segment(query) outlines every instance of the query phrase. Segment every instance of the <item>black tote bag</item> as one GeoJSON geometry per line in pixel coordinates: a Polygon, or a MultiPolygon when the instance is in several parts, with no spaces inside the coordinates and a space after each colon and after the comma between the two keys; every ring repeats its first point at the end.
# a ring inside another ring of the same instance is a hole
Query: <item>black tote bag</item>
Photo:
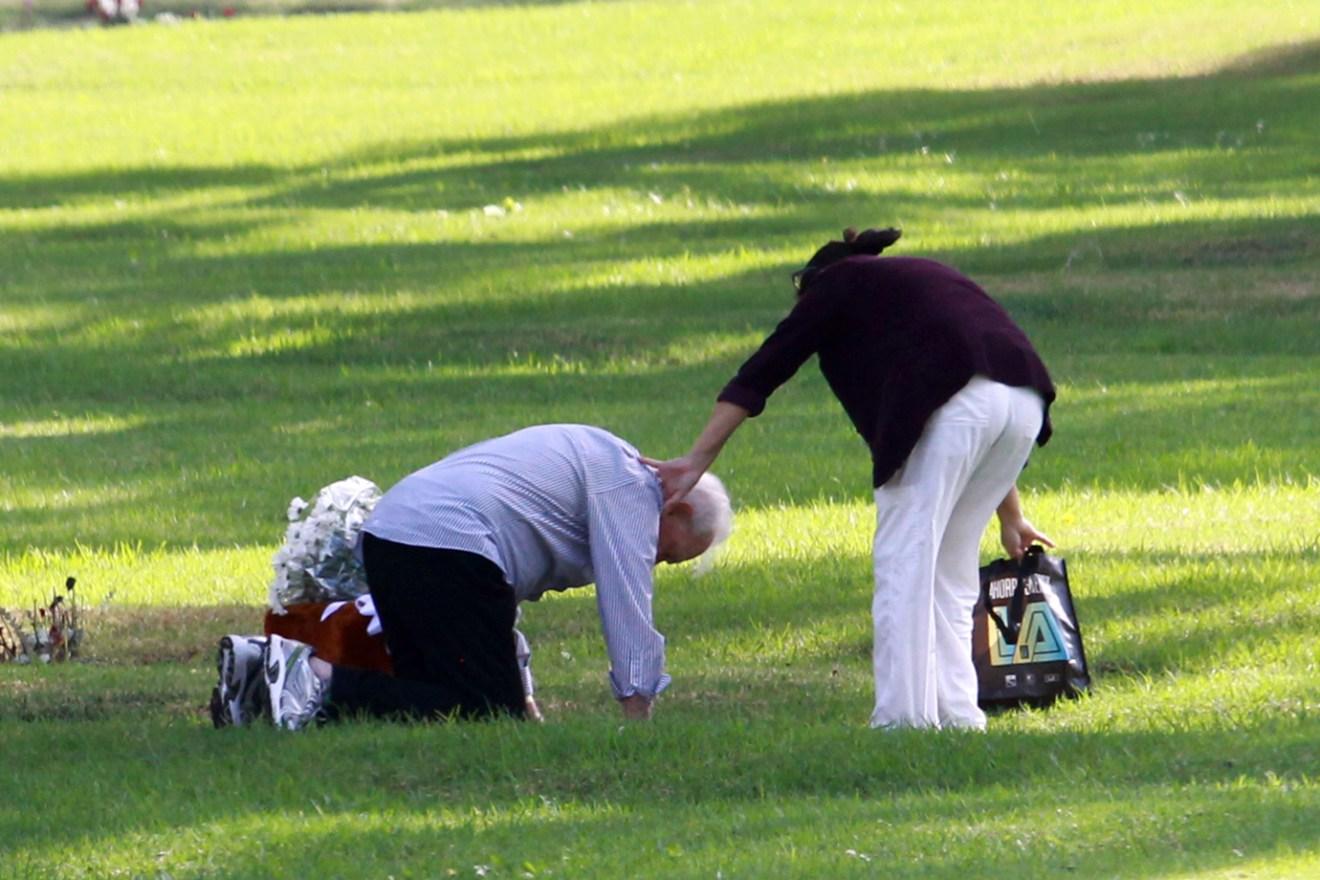
{"type": "Polygon", "coordinates": [[[1090,681],[1079,623],[1069,587],[1065,560],[1046,554],[1041,546],[1033,545],[1019,562],[1009,559],[996,560],[980,569],[981,593],[973,614],[973,657],[978,678],[978,704],[984,709],[1023,705],[1048,706],[1061,696],[1075,696],[1090,689],[1090,681]]]}

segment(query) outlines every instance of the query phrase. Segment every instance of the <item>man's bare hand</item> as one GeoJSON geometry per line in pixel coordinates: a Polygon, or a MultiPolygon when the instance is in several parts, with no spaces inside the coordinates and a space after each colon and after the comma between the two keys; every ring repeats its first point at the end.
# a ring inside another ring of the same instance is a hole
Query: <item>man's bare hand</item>
{"type": "Polygon", "coordinates": [[[647,720],[651,719],[653,701],[640,694],[634,694],[619,701],[623,713],[626,719],[633,720],[647,720]]]}
{"type": "Polygon", "coordinates": [[[527,719],[533,721],[540,723],[544,722],[544,717],[538,705],[533,697],[529,695],[525,697],[525,711],[527,719]]]}

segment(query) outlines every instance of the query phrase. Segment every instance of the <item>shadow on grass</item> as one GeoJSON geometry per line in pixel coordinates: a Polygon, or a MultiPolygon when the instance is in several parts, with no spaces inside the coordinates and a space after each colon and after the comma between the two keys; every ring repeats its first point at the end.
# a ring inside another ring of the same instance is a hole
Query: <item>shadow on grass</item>
{"type": "Polygon", "coordinates": [[[319,857],[372,871],[374,860],[482,863],[493,852],[513,863],[549,852],[583,868],[620,858],[602,841],[626,839],[658,852],[644,859],[654,872],[668,842],[712,870],[738,857],[760,866],[783,858],[783,843],[824,867],[846,864],[845,848],[883,858],[892,851],[921,876],[981,876],[988,867],[1031,864],[1063,871],[1103,866],[1106,876],[1137,877],[1192,864],[1204,870],[1272,855],[1311,852],[1316,806],[1302,775],[1317,759],[1315,720],[1293,719],[1249,729],[1071,733],[992,732],[985,736],[883,734],[822,719],[724,717],[673,719],[626,732],[593,718],[542,727],[501,724],[442,728],[350,725],[296,737],[265,731],[214,731],[149,723],[86,742],[84,725],[24,725],[11,729],[11,753],[25,758],[8,775],[27,796],[26,809],[0,811],[0,829],[27,854],[79,839],[105,859],[133,859],[123,840],[169,840],[162,869],[201,854],[223,858],[230,876],[267,876],[278,865],[307,865],[319,857]],[[88,791],[136,791],[131,795],[75,803],[42,780],[76,777],[88,791]],[[290,768],[317,767],[315,782],[290,768]],[[949,845],[967,835],[976,839],[971,847],[949,845]],[[124,787],[149,778],[151,786],[124,787]]]}
{"type": "MultiPolygon", "coordinates": [[[[229,257],[200,255],[197,244],[258,231],[268,219],[171,210],[151,219],[13,234],[0,262],[7,308],[55,309],[54,328],[7,333],[0,350],[6,424],[84,412],[141,413],[145,423],[96,435],[0,436],[0,458],[18,484],[92,490],[122,483],[129,498],[7,508],[6,545],[67,548],[72,530],[86,542],[273,543],[286,500],[350,471],[388,480],[482,434],[585,412],[646,446],[678,450],[739,355],[667,355],[668,347],[705,335],[766,331],[788,304],[781,272],[746,272],[680,287],[574,283],[621,261],[723,254],[744,246],[801,248],[854,217],[905,221],[918,246],[921,222],[996,200],[1004,212],[1153,198],[1108,190],[1124,182],[1223,199],[1306,186],[1311,103],[1302,92],[1318,64],[1312,44],[1203,79],[960,93],[916,92],[794,102],[529,139],[389,144],[342,158],[324,188],[309,181],[318,168],[75,175],[0,180],[0,205],[16,210],[132,195],[142,201],[224,185],[270,189],[233,207],[261,212],[363,206],[415,211],[465,210],[512,195],[530,202],[580,185],[750,205],[771,215],[592,231],[558,242],[347,246],[229,257]],[[845,172],[812,179],[777,164],[819,159],[927,173],[1019,171],[1021,182],[974,197],[911,186],[847,193],[845,172]],[[243,302],[313,300],[333,290],[380,297],[386,306],[366,317],[335,305],[267,317],[243,302]],[[451,286],[454,302],[387,302],[391,291],[451,286]],[[581,372],[520,370],[530,355],[581,362],[581,372]],[[320,328],[328,335],[283,348],[250,342],[320,328]],[[379,163],[418,164],[355,182],[342,173],[379,163]],[[537,265],[556,285],[507,294],[537,265]],[[457,151],[492,154],[485,167],[445,168],[457,151]],[[229,305],[240,313],[191,322],[194,309],[229,305]]],[[[299,810],[345,818],[323,834],[312,819],[274,843],[290,865],[324,852],[347,860],[384,852],[380,875],[399,858],[469,856],[533,845],[594,865],[599,842],[675,818],[713,869],[740,846],[767,877],[781,843],[830,848],[820,864],[837,869],[846,848],[875,853],[907,834],[919,836],[929,871],[962,878],[1038,862],[995,835],[973,855],[945,855],[929,824],[979,823],[1003,814],[1044,823],[1069,810],[1082,827],[1109,816],[1121,831],[1065,859],[1066,844],[1041,844],[1057,872],[1101,862],[1107,875],[1136,877],[1193,863],[1205,871],[1239,864],[1228,847],[1205,851],[1201,841],[1239,833],[1245,852],[1314,850],[1313,794],[1269,799],[1317,761],[1315,720],[1268,715],[1250,729],[882,737],[821,715],[807,695],[764,677],[766,717],[709,707],[621,736],[612,715],[530,729],[497,725],[445,730],[352,727],[299,738],[206,730],[184,702],[208,688],[202,647],[166,654],[164,668],[85,682],[88,714],[5,714],[5,790],[30,793],[0,809],[0,837],[36,854],[84,840],[94,847],[185,847],[190,833],[241,827],[224,855],[233,874],[269,875],[272,863],[247,843],[299,810]],[[518,806],[557,801],[602,805],[605,815],[549,821],[518,806]],[[356,817],[374,811],[415,818],[422,828],[354,829],[356,817]],[[472,813],[436,830],[437,804],[472,813]],[[1032,785],[1048,801],[1038,817],[1020,802],[1032,785]],[[320,800],[311,805],[303,767],[317,767],[320,800]],[[92,796],[72,798],[51,780],[73,780],[92,796]],[[478,820],[491,805],[516,813],[505,822],[478,820]],[[104,727],[67,723],[94,716],[104,727]]],[[[1148,406],[1059,408],[1060,435],[1028,477],[1158,488],[1170,478],[1123,462],[1130,455],[1176,460],[1240,443],[1245,422],[1257,444],[1316,467],[1298,403],[1314,385],[1316,297],[1214,298],[1209,316],[1163,291],[1131,282],[1097,293],[1125,273],[1168,272],[1201,283],[1218,273],[1307,273],[1315,261],[1316,221],[1256,218],[1104,230],[939,254],[975,273],[1061,272],[1034,290],[1003,297],[1048,353],[1078,361],[1074,383],[1133,378],[1124,356],[1169,383],[1226,370],[1261,380],[1148,406]],[[1093,444],[1068,452],[1069,435],[1109,438],[1110,461],[1093,444]],[[1182,376],[1146,356],[1195,362],[1182,376]],[[1259,351],[1302,356],[1258,361],[1259,351]]],[[[780,593],[693,593],[665,609],[676,652],[719,641],[775,654],[778,624],[810,632],[867,617],[867,563],[862,551],[831,563],[782,563],[731,570],[722,586],[778,584],[780,593]]],[[[802,375],[772,403],[773,429],[752,425],[724,458],[749,504],[865,493],[864,454],[815,376],[802,375]],[[843,490],[828,482],[840,459],[858,460],[843,490]]],[[[1149,672],[1211,668],[1248,628],[1254,639],[1315,629],[1311,609],[1254,620],[1228,574],[1197,578],[1196,615],[1177,581],[1079,598],[1080,615],[1116,627],[1174,614],[1188,619],[1175,649],[1153,637],[1092,656],[1105,670],[1149,672]]],[[[589,609],[546,607],[548,640],[597,638],[589,609]],[[571,628],[554,617],[585,610],[571,628]]],[[[824,669],[836,647],[864,665],[864,646],[828,634],[798,655],[824,669]]],[[[1241,459],[1210,460],[1207,479],[1241,476],[1241,459]]],[[[1211,570],[1224,559],[1209,553],[1195,562],[1211,570]]]]}
{"type": "MultiPolygon", "coordinates": [[[[866,669],[867,590],[850,585],[867,570],[865,553],[838,554],[830,567],[815,562],[736,565],[691,585],[667,582],[656,603],[675,655],[689,668],[651,727],[620,729],[605,698],[593,701],[561,669],[551,669],[542,694],[589,707],[580,715],[558,714],[548,727],[508,723],[454,726],[351,724],[290,738],[266,730],[211,732],[199,710],[213,674],[202,654],[179,653],[190,638],[210,643],[214,631],[240,626],[252,609],[188,609],[171,624],[151,628],[153,613],[125,617],[124,649],[148,659],[170,644],[164,666],[82,666],[0,673],[0,704],[13,790],[33,791],[23,810],[0,810],[0,833],[30,855],[61,841],[85,839],[105,858],[128,858],[120,838],[192,840],[162,849],[186,860],[189,846],[223,859],[233,876],[259,875],[272,864],[303,864],[315,852],[330,858],[418,859],[477,858],[484,853],[565,851],[585,866],[607,857],[595,842],[656,821],[693,857],[728,866],[722,839],[735,833],[749,866],[782,856],[773,841],[810,832],[796,846],[829,866],[846,848],[880,857],[911,837],[925,877],[1021,863],[1134,877],[1193,864],[1204,870],[1239,859],[1305,851],[1314,829],[1315,801],[1287,794],[1320,757],[1315,719],[1287,700],[1247,720],[1205,713],[1188,726],[1077,732],[1066,714],[1048,730],[996,729],[985,736],[877,733],[860,726],[865,700],[852,707],[853,686],[832,695],[811,679],[839,660],[866,669]],[[296,834],[268,836],[262,858],[225,844],[311,801],[296,834]],[[972,855],[953,854],[929,823],[974,833],[989,817],[995,827],[972,855]],[[781,625],[801,635],[828,629],[824,638],[793,655],[793,670],[777,668],[785,649],[774,640],[781,625]],[[113,799],[68,800],[40,781],[75,777],[84,790],[134,792],[113,799]],[[1029,828],[1059,828],[1058,821],[1086,829],[1085,840],[1062,832],[1035,838],[1027,854],[1013,844],[1029,828]],[[387,814],[391,833],[347,826],[387,814]],[[691,656],[716,643],[730,649],[720,657],[691,656]],[[318,767],[315,784],[289,767],[318,767]]],[[[1228,584],[1198,581],[1191,590],[1137,583],[1108,595],[1078,597],[1079,615],[1120,629],[1176,613],[1189,622],[1176,651],[1178,671],[1219,668],[1247,625],[1258,642],[1280,635],[1302,644],[1316,617],[1219,624],[1231,604],[1250,611],[1255,599],[1228,584]]],[[[528,621],[538,656],[554,659],[562,648],[599,638],[593,602],[544,602],[528,621]]],[[[1121,658],[1148,673],[1168,668],[1170,653],[1146,658],[1128,643],[1121,658]]],[[[1152,556],[1152,564],[1215,567],[1214,554],[1197,558],[1152,556]]]]}
{"type": "MultiPolygon", "coordinates": [[[[813,704],[835,689],[847,691],[828,698],[832,705],[855,700],[854,714],[861,713],[869,696],[871,637],[869,557],[865,549],[837,552],[823,560],[728,564],[698,581],[670,576],[656,584],[656,625],[667,637],[676,688],[667,703],[678,711],[726,699],[751,708],[813,704]]],[[[1137,555],[1102,584],[1098,570],[1077,559],[1072,567],[1075,601],[1096,683],[1103,686],[1110,677],[1210,674],[1247,663],[1288,667],[1305,662],[1307,646],[1320,636],[1320,614],[1294,580],[1317,564],[1315,551],[1286,554],[1149,553],[1137,555]]],[[[129,668],[164,663],[189,664],[209,675],[217,638],[229,632],[259,632],[266,583],[253,582],[249,605],[168,607],[111,606],[88,617],[90,662],[129,668]]],[[[532,645],[543,697],[578,704],[603,698],[605,658],[598,614],[589,591],[570,591],[561,597],[526,606],[523,628],[532,645]]],[[[48,718],[122,718],[132,705],[102,698],[99,682],[81,687],[77,663],[66,672],[53,671],[10,692],[0,682],[0,721],[48,718]]],[[[201,706],[209,680],[193,680],[193,710],[201,706]]]]}
{"type": "MultiPolygon", "coordinates": [[[[13,424],[126,411],[142,418],[132,427],[97,434],[0,432],[0,458],[21,485],[77,490],[61,504],[14,501],[24,526],[0,539],[13,546],[67,547],[72,522],[81,541],[216,545],[274,541],[286,500],[353,471],[386,483],[464,443],[534,422],[588,420],[605,424],[649,451],[679,452],[719,387],[790,304],[785,265],[672,284],[621,281],[621,264],[714,258],[762,247],[802,252],[847,221],[907,222],[910,236],[895,252],[920,253],[922,225],[994,203],[1004,212],[1112,206],[1157,198],[1223,200],[1306,189],[1311,106],[1303,96],[1320,65],[1316,41],[1243,60],[1209,77],[955,92],[884,92],[780,102],[528,137],[376,144],[323,166],[147,169],[0,179],[0,207],[19,210],[124,198],[146,215],[14,231],[0,259],[0,284],[15,327],[0,342],[4,421],[13,424]],[[339,245],[225,254],[221,245],[302,211],[362,207],[416,212],[467,211],[511,195],[530,203],[581,190],[728,207],[710,220],[657,220],[581,230],[571,239],[339,245]],[[884,189],[848,188],[847,178],[878,168],[897,173],[884,189]],[[198,205],[150,210],[152,200],[192,194],[198,205]],[[145,524],[131,513],[156,507],[175,512],[145,524]],[[969,184],[940,189],[934,179],[962,175],[969,184]],[[257,188],[234,198],[216,189],[257,188]]],[[[1263,476],[1320,471],[1311,431],[1320,302],[1305,281],[1320,252],[1320,219],[1229,217],[1061,233],[934,254],[974,274],[1016,314],[1066,385],[1252,376],[1259,383],[1125,404],[1057,405],[1057,438],[1029,474],[1040,485],[1104,483],[1158,489],[1189,468],[1208,481],[1232,481],[1255,463],[1263,476]]],[[[765,424],[746,428],[721,465],[738,474],[743,504],[865,495],[864,452],[811,367],[776,395],[765,424]]]]}
{"type": "MultiPolygon", "coordinates": [[[[1070,567],[1074,600],[1093,673],[1100,684],[1110,675],[1202,675],[1233,667],[1249,655],[1260,665],[1305,666],[1309,648],[1320,636],[1320,612],[1296,579],[1316,569],[1320,556],[1313,550],[1262,554],[1200,553],[1142,553],[1104,583],[1096,582],[1103,571],[1077,561],[1070,567]]],[[[869,675],[872,640],[871,607],[872,589],[868,547],[860,553],[834,553],[830,559],[805,563],[784,560],[752,565],[736,565],[708,578],[714,583],[665,581],[657,586],[656,625],[667,635],[671,655],[688,668],[729,667],[756,681],[748,698],[773,700],[777,686],[789,691],[826,687],[834,674],[869,675]],[[774,676],[791,672],[802,680],[777,682],[774,676]]],[[[558,675],[564,665],[555,660],[560,642],[572,639],[576,655],[600,640],[593,604],[584,601],[565,607],[560,603],[526,609],[527,631],[534,644],[548,641],[539,663],[558,675]]]]}
{"type": "Polygon", "coordinates": [[[971,197],[931,191],[835,192],[827,168],[807,182],[777,166],[782,162],[881,163],[916,171],[934,168],[955,178],[968,162],[972,171],[1010,170],[1026,178],[1019,191],[1004,194],[1002,208],[1112,205],[1150,199],[1148,193],[1112,186],[1117,182],[1163,181],[1171,177],[1212,188],[1222,198],[1305,180],[1310,78],[1320,70],[1320,39],[1254,53],[1208,76],[971,90],[910,89],[762,103],[690,114],[629,120],[589,131],[549,132],[526,136],[388,142],[349,151],[336,160],[299,167],[256,166],[111,170],[0,179],[0,208],[36,208],[128,194],[156,197],[233,186],[263,186],[269,194],[241,201],[246,207],[387,207],[397,210],[472,209],[512,194],[523,198],[559,194],[567,188],[656,190],[734,202],[803,202],[814,196],[832,228],[850,205],[874,209],[877,198],[901,212],[919,202],[935,200],[941,210],[985,207],[992,195],[971,197]],[[1095,160],[1094,174],[1067,180],[1060,172],[1090,169],[1085,160],[1095,160]],[[379,165],[420,167],[347,176],[379,165]],[[1239,152],[1251,151],[1251,170],[1244,174],[1239,152]],[[465,157],[460,167],[445,167],[454,157],[465,157]],[[489,157],[472,165],[470,156],[489,157]]]}
{"type": "MultiPolygon", "coordinates": [[[[1288,194],[1309,177],[1303,146],[1310,106],[1298,96],[1320,65],[1320,42],[1281,50],[1288,63],[1243,62],[1227,73],[1197,78],[954,92],[929,90],[873,93],[761,104],[677,117],[628,121],[597,130],[504,138],[384,143],[304,168],[273,167],[140,169],[0,179],[0,208],[25,209],[128,197],[135,203],[223,188],[256,187],[264,194],[127,221],[95,221],[15,235],[28,253],[75,246],[83,268],[18,258],[7,268],[14,302],[81,302],[93,288],[99,300],[121,303],[132,313],[173,301],[191,306],[259,294],[285,300],[329,290],[378,291],[498,282],[505,268],[581,271],[626,260],[723,253],[740,248],[802,243],[802,230],[831,230],[849,219],[934,221],[953,210],[1095,208],[1184,197],[1226,200],[1271,191],[1288,194]],[[664,222],[585,234],[584,240],[406,245],[374,244],[204,257],[192,245],[249,232],[294,210],[376,208],[423,213],[476,210],[511,195],[529,201],[579,190],[618,191],[768,210],[772,216],[736,217],[724,222],[664,222]],[[904,171],[903,182],[883,191],[847,187],[842,177],[876,166],[904,171]],[[975,179],[977,186],[941,189],[929,177],[975,179]],[[485,163],[446,166],[449,156],[489,156],[485,163]],[[824,162],[819,173],[802,173],[805,160],[824,162]],[[259,214],[225,219],[223,207],[259,214]],[[1242,150],[1251,155],[1250,171],[1243,174],[1242,150]]],[[[1103,230],[943,254],[972,271],[1058,270],[1082,259],[1107,270],[1285,265],[1315,258],[1314,222],[1248,219],[1103,230]]],[[[1060,303],[1057,310],[1071,314],[1076,303],[1060,303]]]]}
{"type": "MultiPolygon", "coordinates": [[[[652,454],[673,455],[683,450],[716,392],[737,367],[742,354],[667,355],[661,347],[693,334],[768,330],[779,306],[743,312],[720,300],[698,310],[691,304],[706,292],[698,287],[686,291],[633,290],[623,296],[652,316],[668,308],[695,313],[694,324],[669,320],[658,331],[630,316],[628,307],[583,292],[563,314],[551,303],[498,319],[435,306],[413,314],[345,322],[343,341],[312,352],[214,360],[205,366],[172,367],[168,355],[136,358],[127,352],[107,371],[103,349],[51,349],[52,364],[9,350],[0,359],[29,397],[9,418],[13,436],[0,436],[0,452],[16,488],[6,507],[18,525],[5,536],[17,546],[64,548],[74,539],[91,546],[133,543],[212,547],[278,541],[288,499],[355,472],[385,485],[463,445],[535,422],[593,422],[605,426],[652,454]],[[85,433],[61,414],[140,416],[122,427],[85,433]],[[414,350],[398,338],[410,333],[430,336],[414,350]],[[572,358],[561,371],[552,367],[561,350],[572,358]],[[52,485],[59,497],[27,490],[52,485]]],[[[1319,472],[1312,401],[1319,376],[1313,358],[1259,358],[1244,352],[1146,361],[1145,379],[1083,405],[1071,404],[1066,393],[1055,410],[1056,440],[1036,454],[1025,484],[1041,489],[1093,484],[1156,491],[1185,479],[1213,484],[1319,472]]],[[[773,397],[767,414],[746,427],[719,462],[739,505],[748,507],[829,499],[866,500],[866,450],[811,365],[773,397]]],[[[1130,368],[1099,356],[1068,377],[1079,385],[1126,381],[1130,368]]],[[[1302,319],[1278,320],[1275,328],[1297,340],[1311,338],[1302,319]]]]}
{"type": "Polygon", "coordinates": [[[1247,655],[1259,666],[1305,664],[1305,654],[1320,635],[1320,611],[1308,597],[1309,589],[1297,583],[1320,565],[1320,553],[1313,547],[1292,552],[1242,553],[1147,552],[1131,554],[1120,569],[1122,575],[1116,583],[1087,584],[1084,566],[1073,566],[1073,579],[1080,623],[1105,637],[1088,648],[1088,656],[1097,674],[1149,675],[1210,673],[1232,667],[1247,655]]]}

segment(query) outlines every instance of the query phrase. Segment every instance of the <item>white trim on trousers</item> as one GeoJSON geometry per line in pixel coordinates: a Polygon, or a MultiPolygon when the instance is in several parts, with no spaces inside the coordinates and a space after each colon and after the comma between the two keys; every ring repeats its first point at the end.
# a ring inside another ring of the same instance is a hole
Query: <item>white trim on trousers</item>
{"type": "Polygon", "coordinates": [[[1011,387],[977,376],[932,415],[911,454],[897,473],[876,491],[877,521],[873,555],[876,588],[873,596],[875,705],[871,720],[872,727],[985,727],[985,714],[977,707],[977,680],[971,656],[971,616],[979,591],[979,542],[993,513],[1012,488],[1029,455],[1043,419],[1043,401],[1033,389],[1011,387]]]}

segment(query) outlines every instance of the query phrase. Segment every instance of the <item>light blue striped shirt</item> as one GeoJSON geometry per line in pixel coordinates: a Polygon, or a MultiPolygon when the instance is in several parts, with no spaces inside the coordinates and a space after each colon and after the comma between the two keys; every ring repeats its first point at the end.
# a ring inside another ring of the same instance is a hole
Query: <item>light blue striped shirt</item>
{"type": "Polygon", "coordinates": [[[597,603],[611,666],[610,679],[616,697],[655,696],[671,682],[665,671],[665,639],[653,626],[652,600],[662,495],[658,479],[632,446],[603,429],[581,425],[542,425],[472,445],[404,478],[381,498],[362,530],[384,539],[408,545],[469,551],[491,560],[500,568],[519,601],[537,600],[544,592],[596,584],[597,603]]]}

